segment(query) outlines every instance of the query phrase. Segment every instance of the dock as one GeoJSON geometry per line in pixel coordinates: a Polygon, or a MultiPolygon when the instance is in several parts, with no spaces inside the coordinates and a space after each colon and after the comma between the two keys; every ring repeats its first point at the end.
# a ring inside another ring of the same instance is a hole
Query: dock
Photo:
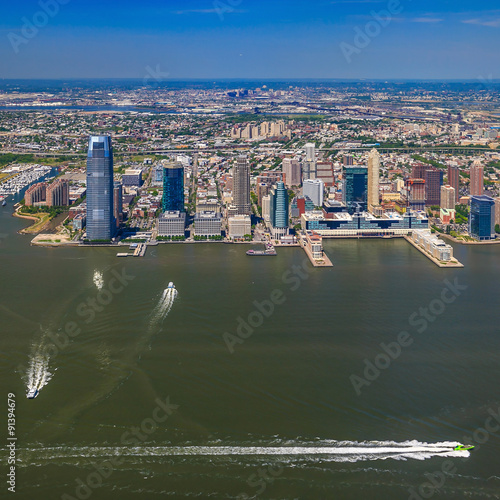
{"type": "Polygon", "coordinates": [[[413,241],[411,237],[407,236],[403,238],[419,251],[440,268],[462,268],[465,266],[454,258],[449,261],[440,261],[430,254],[422,247],[413,241]]]}
{"type": "Polygon", "coordinates": [[[147,244],[145,243],[140,243],[134,248],[134,252],[132,253],[117,253],[116,257],[131,257],[129,256],[136,257],[144,257],[147,249],[147,244]]]}

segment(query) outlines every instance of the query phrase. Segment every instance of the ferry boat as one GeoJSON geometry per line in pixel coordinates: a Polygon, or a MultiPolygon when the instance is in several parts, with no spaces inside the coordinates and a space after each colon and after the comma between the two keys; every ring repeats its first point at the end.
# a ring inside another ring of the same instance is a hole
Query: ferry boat
{"type": "Polygon", "coordinates": [[[273,249],[268,249],[270,250],[248,250],[245,255],[254,256],[276,256],[277,252],[273,249]]]}
{"type": "Polygon", "coordinates": [[[34,388],[33,388],[29,390],[26,397],[29,399],[33,399],[36,398],[39,392],[38,389],[34,388]]]}

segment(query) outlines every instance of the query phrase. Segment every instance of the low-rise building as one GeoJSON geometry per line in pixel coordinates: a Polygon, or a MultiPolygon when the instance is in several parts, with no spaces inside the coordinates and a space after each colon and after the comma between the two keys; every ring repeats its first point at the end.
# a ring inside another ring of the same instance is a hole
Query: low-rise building
{"type": "Polygon", "coordinates": [[[159,217],[158,224],[158,236],[184,236],[185,234],[186,213],[178,211],[166,211],[159,217]]]}
{"type": "Polygon", "coordinates": [[[442,240],[438,238],[428,229],[421,229],[412,231],[412,240],[434,258],[444,262],[449,261],[453,258],[453,248],[442,240]]]}
{"type": "Polygon", "coordinates": [[[221,214],[217,212],[213,211],[204,211],[202,212],[197,212],[194,219],[194,231],[196,235],[205,236],[221,236],[221,214]]]}
{"type": "Polygon", "coordinates": [[[228,236],[231,238],[241,238],[245,236],[251,234],[251,219],[249,215],[236,215],[229,218],[228,221],[228,236]]]}

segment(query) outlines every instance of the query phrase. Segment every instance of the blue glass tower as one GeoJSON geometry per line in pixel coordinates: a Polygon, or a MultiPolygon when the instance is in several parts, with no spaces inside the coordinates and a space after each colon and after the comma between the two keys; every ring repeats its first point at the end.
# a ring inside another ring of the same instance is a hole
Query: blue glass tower
{"type": "Polygon", "coordinates": [[[163,212],[168,211],[184,211],[184,169],[182,165],[177,163],[177,164],[168,165],[164,168],[163,177],[163,193],[162,206],[163,212]]]}
{"type": "Polygon", "coordinates": [[[346,167],[344,170],[344,200],[349,211],[352,213],[356,211],[367,211],[367,195],[368,173],[368,169],[365,167],[346,167]]]}
{"type": "Polygon", "coordinates": [[[279,181],[274,189],[272,189],[270,195],[270,220],[273,228],[277,228],[284,229],[288,228],[289,222],[289,211],[288,194],[283,182],[279,181]]]}
{"type": "Polygon", "coordinates": [[[113,212],[113,153],[110,136],[90,136],[87,161],[87,220],[86,225],[87,239],[92,240],[111,240],[114,236],[116,232],[116,224],[113,212]]]}
{"type": "Polygon", "coordinates": [[[480,196],[472,196],[470,203],[469,232],[471,236],[481,241],[493,239],[495,238],[495,203],[494,199],[488,196],[482,195],[480,196]]]}

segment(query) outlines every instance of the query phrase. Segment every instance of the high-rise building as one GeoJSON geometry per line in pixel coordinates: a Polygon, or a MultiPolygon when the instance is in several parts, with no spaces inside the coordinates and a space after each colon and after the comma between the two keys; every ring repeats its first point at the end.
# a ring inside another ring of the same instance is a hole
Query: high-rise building
{"type": "Polygon", "coordinates": [[[115,181],[114,184],[113,207],[113,214],[115,218],[117,229],[123,221],[123,192],[122,185],[119,181],[115,181]]]}
{"type": "Polygon", "coordinates": [[[470,196],[479,196],[483,195],[484,191],[484,170],[482,166],[477,159],[473,164],[470,169],[470,196]]]}
{"type": "Polygon", "coordinates": [[[373,211],[373,208],[379,205],[379,186],[380,164],[380,155],[376,149],[373,149],[370,153],[368,157],[368,198],[367,202],[369,212],[373,211]]]}
{"type": "Polygon", "coordinates": [[[48,207],[57,206],[69,206],[69,181],[62,179],[57,179],[47,186],[46,193],[46,203],[48,207]]]}
{"type": "Polygon", "coordinates": [[[441,188],[443,184],[443,171],[435,168],[425,169],[425,177],[424,175],[426,190],[426,206],[440,206],[441,188]]]}
{"type": "Polygon", "coordinates": [[[473,237],[481,241],[486,240],[490,240],[495,238],[495,200],[487,195],[471,196],[470,206],[469,227],[469,234],[473,237]]]}
{"type": "Polygon", "coordinates": [[[448,168],[448,184],[455,189],[455,204],[458,204],[459,199],[460,195],[459,192],[459,188],[460,184],[459,183],[460,171],[458,166],[449,165],[448,168]]]}
{"type": "Polygon", "coordinates": [[[113,150],[110,136],[90,136],[87,160],[87,196],[86,200],[87,206],[87,216],[86,225],[87,239],[92,240],[111,240],[116,232],[116,223],[113,216],[113,150]]]}
{"type": "Polygon", "coordinates": [[[171,163],[164,166],[163,181],[163,189],[162,208],[163,212],[171,212],[173,211],[184,212],[184,167],[179,163],[171,163]]]}
{"type": "Polygon", "coordinates": [[[25,193],[25,198],[24,196],[26,206],[32,206],[46,201],[46,195],[47,183],[42,182],[34,184],[27,189],[25,193]]]}
{"type": "Polygon", "coordinates": [[[316,167],[315,148],[315,144],[311,143],[307,143],[305,146],[306,157],[303,166],[303,180],[316,179],[316,167]]]}
{"type": "Polygon", "coordinates": [[[280,181],[270,192],[270,221],[272,228],[273,237],[278,238],[284,236],[288,233],[289,219],[289,209],[288,194],[284,183],[280,181]]]}
{"type": "Polygon", "coordinates": [[[162,163],[157,163],[152,169],[152,185],[155,186],[162,186],[163,184],[163,172],[164,168],[162,163]]]}
{"type": "Polygon", "coordinates": [[[322,180],[318,179],[310,179],[304,181],[303,186],[303,193],[304,197],[308,197],[311,199],[315,206],[321,207],[323,203],[324,195],[324,184],[322,180]]]}
{"type": "Polygon", "coordinates": [[[440,208],[445,209],[451,210],[455,210],[455,206],[456,204],[455,199],[456,197],[454,188],[448,185],[444,186],[441,186],[440,208]]]}
{"type": "Polygon", "coordinates": [[[366,211],[367,207],[367,183],[368,171],[366,167],[354,166],[356,167],[344,167],[343,198],[350,212],[359,211],[366,211]]]}
{"type": "Polygon", "coordinates": [[[425,196],[426,198],[425,179],[407,179],[406,185],[408,192],[408,203],[409,207],[412,211],[416,211],[425,210],[425,196]]]}
{"type": "Polygon", "coordinates": [[[250,192],[250,165],[248,159],[245,155],[242,155],[237,158],[237,162],[233,169],[233,204],[236,209],[236,215],[251,215],[250,192]]]}
{"type": "Polygon", "coordinates": [[[298,160],[289,158],[285,158],[282,163],[282,171],[284,175],[286,184],[287,187],[300,186],[301,182],[301,168],[300,164],[298,160]]]}

